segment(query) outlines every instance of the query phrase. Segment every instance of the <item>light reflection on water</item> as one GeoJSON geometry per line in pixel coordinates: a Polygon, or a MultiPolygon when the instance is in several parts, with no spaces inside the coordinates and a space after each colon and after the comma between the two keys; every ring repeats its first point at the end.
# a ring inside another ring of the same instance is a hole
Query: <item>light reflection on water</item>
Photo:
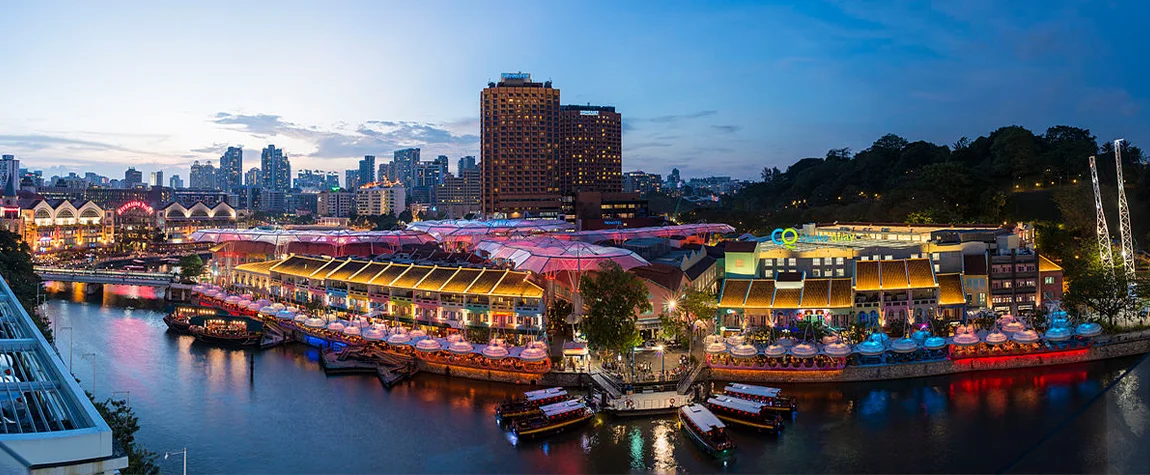
{"type": "MultiPolygon", "coordinates": [[[[293,346],[258,352],[228,350],[197,344],[189,337],[165,334],[160,312],[146,309],[148,302],[124,299],[141,293],[120,289],[87,305],[55,300],[48,305],[57,325],[75,327],[75,354],[96,353],[97,394],[105,398],[113,391],[130,391],[142,428],[137,438],[154,451],[189,446],[189,469],[195,472],[532,472],[587,473],[634,471],[733,472],[985,472],[998,470],[1088,402],[1132,359],[1010,373],[987,373],[863,384],[796,385],[783,388],[799,399],[800,409],[779,437],[731,428],[738,458],[727,465],[708,457],[681,432],[674,417],[621,419],[601,415],[583,429],[538,441],[514,441],[493,422],[494,406],[522,389],[515,386],[423,375],[387,391],[372,376],[324,376],[315,349],[293,346]],[[102,301],[134,303],[139,309],[100,307],[102,301]]],[[[1076,421],[1074,439],[1105,440],[1111,424],[1121,424],[1127,433],[1144,436],[1150,418],[1144,377],[1124,379],[1115,389],[1115,411],[1076,421]]],[[[1040,453],[1044,459],[1019,466],[1031,471],[1064,472],[1102,471],[1097,460],[1107,460],[1117,443],[1087,443],[1040,453]]],[[[76,357],[76,371],[82,379],[91,374],[89,364],[76,357]]],[[[84,298],[85,293],[63,287],[63,296],[84,298]]]]}

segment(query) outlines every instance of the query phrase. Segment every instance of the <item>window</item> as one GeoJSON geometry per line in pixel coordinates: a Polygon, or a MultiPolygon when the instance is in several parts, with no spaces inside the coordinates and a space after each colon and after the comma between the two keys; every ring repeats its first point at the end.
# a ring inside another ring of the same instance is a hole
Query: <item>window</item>
{"type": "Polygon", "coordinates": [[[820,258],[813,258],[812,261],[812,265],[815,266],[821,266],[822,264],[822,262],[820,258]]]}
{"type": "Polygon", "coordinates": [[[837,270],[836,268],[835,275],[838,277],[843,277],[845,274],[844,269],[840,268],[838,268],[837,270]]]}
{"type": "Polygon", "coordinates": [[[844,258],[840,257],[836,258],[836,265],[840,265],[840,266],[844,264],[844,258]]]}
{"type": "Polygon", "coordinates": [[[1044,284],[1047,285],[1052,285],[1055,283],[1054,278],[1055,277],[1044,277],[1044,284]]]}
{"type": "Polygon", "coordinates": [[[792,267],[796,266],[796,259],[794,258],[789,258],[788,260],[788,264],[791,268],[792,267]]]}

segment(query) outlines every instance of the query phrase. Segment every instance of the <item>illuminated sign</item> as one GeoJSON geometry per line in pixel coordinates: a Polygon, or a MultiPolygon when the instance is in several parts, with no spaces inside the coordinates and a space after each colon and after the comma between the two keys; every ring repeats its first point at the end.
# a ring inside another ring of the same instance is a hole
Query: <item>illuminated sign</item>
{"type": "Polygon", "coordinates": [[[777,245],[791,250],[795,250],[795,244],[800,242],[805,243],[842,243],[854,241],[855,236],[851,233],[842,233],[842,232],[826,234],[806,234],[800,233],[796,228],[776,228],[771,234],[771,242],[777,245]]]}
{"type": "Polygon", "coordinates": [[[599,111],[593,110],[581,110],[579,115],[588,116],[597,116],[599,115],[599,111]]]}
{"type": "Polygon", "coordinates": [[[518,73],[502,73],[500,77],[504,80],[530,80],[530,73],[524,73],[520,72],[518,73]]]}
{"type": "Polygon", "coordinates": [[[154,213],[154,209],[146,203],[142,201],[138,200],[134,200],[123,204],[117,210],[117,215],[122,215],[127,212],[134,209],[141,209],[145,211],[148,215],[152,215],[154,213]]]}

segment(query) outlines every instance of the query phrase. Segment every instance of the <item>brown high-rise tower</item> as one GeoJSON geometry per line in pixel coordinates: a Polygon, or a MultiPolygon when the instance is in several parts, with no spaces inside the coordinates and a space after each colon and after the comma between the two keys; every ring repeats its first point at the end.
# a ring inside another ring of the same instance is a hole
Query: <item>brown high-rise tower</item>
{"type": "Polygon", "coordinates": [[[621,135],[621,116],[614,107],[598,106],[563,105],[560,109],[560,192],[565,195],[581,192],[594,191],[608,193],[622,192],[621,135]]]}
{"type": "Polygon", "coordinates": [[[510,218],[533,217],[558,217],[560,205],[559,194],[559,132],[560,90],[552,87],[551,82],[532,82],[529,73],[504,73],[499,83],[490,83],[481,93],[481,129],[482,211],[487,218],[498,212],[510,218]]]}

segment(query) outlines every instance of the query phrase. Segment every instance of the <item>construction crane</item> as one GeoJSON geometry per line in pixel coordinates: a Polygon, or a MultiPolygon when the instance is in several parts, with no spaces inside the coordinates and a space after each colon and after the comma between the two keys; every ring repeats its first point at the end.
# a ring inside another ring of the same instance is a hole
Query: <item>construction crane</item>
{"type": "Polygon", "coordinates": [[[1123,170],[1121,155],[1121,143],[1123,139],[1114,140],[1114,151],[1116,163],[1118,195],[1118,208],[1122,250],[1121,253],[1125,275],[1128,282],[1133,282],[1135,275],[1136,258],[1134,252],[1133,239],[1130,220],[1130,214],[1124,189],[1123,170]]]}
{"type": "Polygon", "coordinates": [[[1102,200],[1099,188],[1099,182],[1095,159],[1095,156],[1089,156],[1089,163],[1095,201],[1096,213],[1097,218],[1096,223],[1097,245],[1098,245],[1101,263],[1104,269],[1108,269],[1113,272],[1114,263],[1113,259],[1112,244],[1102,204],[1102,200]]]}

